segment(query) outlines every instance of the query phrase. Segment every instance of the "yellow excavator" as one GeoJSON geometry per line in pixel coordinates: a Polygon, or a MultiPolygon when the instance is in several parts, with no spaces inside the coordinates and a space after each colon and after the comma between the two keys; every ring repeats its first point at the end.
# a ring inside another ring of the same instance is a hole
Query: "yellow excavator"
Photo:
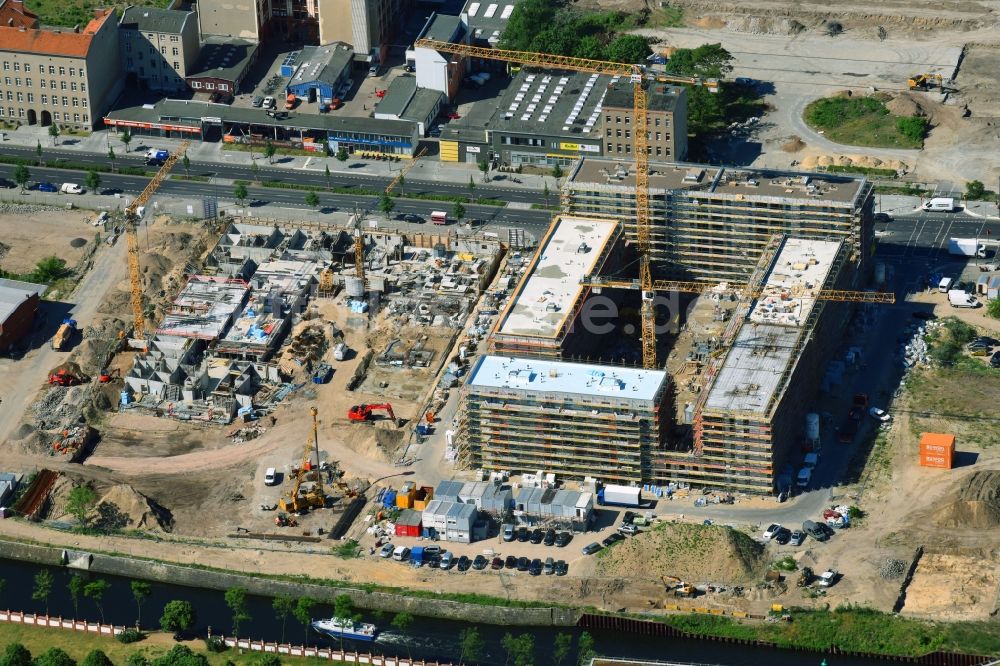
{"type": "Polygon", "coordinates": [[[941,74],[923,73],[908,79],[908,86],[910,90],[920,90],[925,91],[935,87],[941,89],[943,86],[943,77],[941,74]]]}
{"type": "Polygon", "coordinates": [[[326,504],[326,496],[323,485],[319,461],[317,407],[312,407],[310,411],[313,420],[312,439],[306,442],[302,464],[296,473],[293,487],[289,495],[282,496],[278,503],[280,511],[290,513],[297,513],[308,508],[323,508],[326,504]],[[310,489],[302,493],[300,488],[311,471],[314,483],[310,489]],[[315,450],[317,464],[313,465],[312,458],[313,450],[315,450]]]}

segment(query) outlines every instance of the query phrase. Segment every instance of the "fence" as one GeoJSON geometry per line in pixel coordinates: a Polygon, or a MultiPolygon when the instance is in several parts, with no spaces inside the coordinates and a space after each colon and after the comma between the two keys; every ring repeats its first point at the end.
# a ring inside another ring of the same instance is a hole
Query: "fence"
{"type": "Polygon", "coordinates": [[[369,664],[373,666],[453,666],[447,662],[428,661],[397,657],[390,657],[368,653],[350,652],[338,649],[297,646],[244,639],[223,637],[222,639],[227,647],[234,647],[238,649],[300,657],[315,657],[344,663],[363,664],[369,664]]]}
{"type": "Polygon", "coordinates": [[[4,611],[0,610],[0,622],[5,622],[63,629],[79,632],[95,633],[111,637],[121,633],[126,628],[121,626],[109,625],[59,617],[52,617],[47,615],[33,614],[8,610],[4,611]]]}

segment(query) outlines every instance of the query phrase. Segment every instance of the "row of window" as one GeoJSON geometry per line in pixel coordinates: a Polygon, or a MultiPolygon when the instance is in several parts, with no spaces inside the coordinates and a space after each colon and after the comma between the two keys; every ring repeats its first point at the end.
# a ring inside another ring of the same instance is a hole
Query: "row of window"
{"type": "MultiPolygon", "coordinates": [[[[655,140],[658,141],[665,140],[669,141],[671,137],[669,133],[665,134],[660,132],[655,132],[655,140]]],[[[625,128],[624,133],[624,138],[631,138],[631,130],[625,128]]],[[[621,129],[616,129],[614,136],[621,138],[623,134],[621,129]]],[[[613,136],[611,129],[606,129],[606,136],[609,138],[613,136]]],[[[647,140],[652,140],[653,132],[646,132],[647,140]]]]}
{"type": "MultiPolygon", "coordinates": [[[[35,97],[33,93],[29,93],[6,91],[6,100],[10,101],[25,102],[25,98],[28,103],[34,103],[35,97]]],[[[88,108],[88,102],[86,98],[80,99],[75,97],[71,98],[61,96],[62,106],[70,106],[88,108]]],[[[52,94],[51,99],[52,106],[60,106],[60,97],[52,94]]],[[[49,104],[49,95],[41,94],[40,99],[42,104],[49,104]]]]}
{"type": "MultiPolygon", "coordinates": [[[[606,144],[607,150],[606,154],[612,154],[612,153],[629,155],[631,152],[632,145],[628,143],[624,144],[613,144],[609,142],[606,144]]],[[[668,148],[664,151],[661,146],[656,146],[655,151],[655,156],[662,156],[671,157],[671,150],[668,148]]],[[[653,155],[653,149],[651,146],[647,146],[647,155],[653,155]]]]}
{"type": "MultiPolygon", "coordinates": [[[[133,70],[135,66],[133,60],[129,57],[127,64],[129,70],[133,70]]],[[[175,60],[172,64],[174,70],[179,72],[179,62],[175,60]]],[[[156,69],[158,65],[157,61],[153,60],[150,64],[152,69],[156,69]]],[[[140,66],[139,71],[140,76],[145,76],[144,68],[140,66]]]]}
{"type": "MultiPolygon", "coordinates": [[[[171,51],[173,56],[179,56],[179,47],[172,47],[171,51]]],[[[132,46],[130,42],[126,42],[125,47],[126,52],[132,52],[132,46]]],[[[166,56],[166,46],[160,46],[159,53],[166,56]]],[[[156,54],[156,48],[151,46],[149,49],[150,54],[156,54]]],[[[142,58],[143,50],[137,49],[138,54],[140,59],[142,58]]]]}
{"type": "Polygon", "coordinates": [[[192,88],[199,89],[203,87],[208,90],[217,90],[224,92],[229,92],[230,88],[229,84],[224,84],[220,83],[217,87],[216,84],[211,82],[205,83],[204,87],[200,81],[193,81],[191,84],[192,88]]]}
{"type": "MultiPolygon", "coordinates": [[[[669,127],[670,125],[670,118],[653,117],[654,127],[661,127],[661,119],[664,126],[669,127]]],[[[614,116],[614,122],[617,124],[622,124],[622,116],[614,116]]],[[[628,126],[631,122],[631,116],[624,116],[624,124],[628,126]]],[[[605,121],[609,125],[612,121],[612,117],[610,114],[606,114],[605,121]]]]}
{"type": "MultiPolygon", "coordinates": [[[[68,89],[74,92],[78,91],[82,92],[86,92],[86,83],[83,82],[79,83],[79,89],[77,82],[70,82],[68,87],[66,81],[60,81],[58,87],[56,80],[52,79],[47,83],[45,79],[39,79],[40,89],[50,88],[53,90],[59,89],[65,91],[68,89]]],[[[6,86],[12,86],[18,88],[22,87],[33,88],[33,82],[31,78],[22,79],[19,77],[12,78],[8,76],[3,78],[6,86]]]]}
{"type": "MultiPolygon", "coordinates": [[[[157,39],[157,38],[162,40],[165,37],[161,34],[158,35],[154,33],[146,33],[146,37],[150,40],[157,39]]],[[[127,41],[132,40],[134,36],[138,34],[138,33],[130,31],[124,31],[125,36],[127,41]]],[[[169,35],[169,42],[178,42],[180,38],[176,35],[169,35]]]]}
{"type": "MultiPolygon", "coordinates": [[[[3,65],[3,71],[10,71],[13,64],[13,71],[22,71],[22,63],[15,61],[12,63],[4,60],[3,65]]],[[[48,74],[55,75],[57,71],[60,76],[66,76],[67,67],[48,65],[48,74]]],[[[85,70],[82,68],[68,67],[69,76],[73,77],[77,76],[77,70],[82,79],[85,75],[85,70]]],[[[33,66],[29,63],[23,63],[23,71],[30,74],[33,66]]],[[[42,74],[46,73],[45,65],[39,65],[38,70],[42,74]]]]}
{"type": "MultiPolygon", "coordinates": [[[[68,111],[63,113],[57,112],[52,112],[52,117],[54,121],[72,122],[80,122],[89,123],[89,114],[73,113],[71,121],[71,115],[68,111]]],[[[0,105],[0,117],[21,118],[26,118],[26,110],[23,108],[16,109],[12,107],[5,108],[0,105]]]]}

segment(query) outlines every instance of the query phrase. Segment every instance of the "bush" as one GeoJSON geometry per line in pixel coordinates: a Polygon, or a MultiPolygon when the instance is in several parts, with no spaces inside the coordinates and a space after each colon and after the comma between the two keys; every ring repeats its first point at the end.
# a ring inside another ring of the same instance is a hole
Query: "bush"
{"type": "Polygon", "coordinates": [[[222,637],[218,636],[209,636],[204,639],[206,648],[209,652],[220,653],[228,649],[222,637]]]}
{"type": "Polygon", "coordinates": [[[776,569],[782,571],[793,571],[797,570],[797,564],[795,560],[792,556],[786,556],[780,560],[776,561],[773,566],[776,569]]]}
{"type": "Polygon", "coordinates": [[[0,663],[3,666],[32,666],[32,657],[30,651],[23,645],[19,643],[9,643],[6,647],[2,655],[0,655],[0,663]]]}
{"type": "Polygon", "coordinates": [[[34,662],[34,666],[76,666],[76,662],[61,648],[53,647],[48,650],[37,657],[34,662]]]}
{"type": "Polygon", "coordinates": [[[194,653],[189,647],[182,645],[175,645],[170,651],[153,661],[151,666],[209,666],[209,662],[205,656],[194,653]]]}
{"type": "Polygon", "coordinates": [[[983,198],[986,192],[984,184],[980,181],[976,180],[971,180],[966,185],[966,199],[979,199],[983,198]]]}
{"type": "Polygon", "coordinates": [[[101,649],[94,649],[86,655],[84,659],[81,663],[81,666],[115,666],[108,657],[101,649]]]}
{"type": "Polygon", "coordinates": [[[807,107],[805,115],[808,122],[823,129],[829,129],[841,126],[848,121],[857,119],[870,114],[881,115],[888,115],[889,111],[882,101],[873,97],[833,97],[816,100],[807,107]]]}
{"type": "Polygon", "coordinates": [[[927,132],[928,126],[928,122],[926,118],[918,117],[901,117],[896,120],[896,125],[898,132],[905,137],[914,141],[922,141],[927,132]]]}
{"type": "Polygon", "coordinates": [[[946,330],[951,340],[959,344],[965,344],[972,341],[977,335],[976,329],[970,325],[954,317],[948,317],[944,322],[946,330]]]}
{"type": "Polygon", "coordinates": [[[987,309],[987,314],[993,318],[1000,319],[1000,297],[989,302],[987,309]]]}

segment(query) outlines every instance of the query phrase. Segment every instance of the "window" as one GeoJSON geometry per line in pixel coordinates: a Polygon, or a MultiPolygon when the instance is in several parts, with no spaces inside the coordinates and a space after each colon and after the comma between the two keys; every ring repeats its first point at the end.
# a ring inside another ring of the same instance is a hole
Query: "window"
{"type": "Polygon", "coordinates": [[[80,91],[82,92],[86,92],[86,83],[82,82],[81,81],[80,87],[80,91]]]}
{"type": "Polygon", "coordinates": [[[62,99],[62,105],[65,106],[69,106],[68,99],[67,97],[63,96],[62,99]]]}
{"type": "Polygon", "coordinates": [[[19,108],[18,111],[18,116],[22,118],[25,117],[25,109],[23,108],[19,108]]]}
{"type": "Polygon", "coordinates": [[[87,108],[88,106],[88,102],[86,98],[83,98],[81,101],[81,105],[83,108],[87,108]]]}
{"type": "Polygon", "coordinates": [[[66,74],[65,67],[61,66],[57,69],[59,69],[59,75],[61,76],[65,76],[66,74]]]}
{"type": "Polygon", "coordinates": [[[221,91],[226,92],[230,89],[229,88],[228,84],[219,84],[218,89],[221,91]]]}
{"type": "Polygon", "coordinates": [[[15,78],[15,86],[17,87],[21,87],[22,85],[22,80],[20,77],[16,77],[18,78],[15,78]]]}
{"type": "Polygon", "coordinates": [[[32,87],[32,80],[31,78],[27,78],[25,79],[26,85],[26,87],[32,87]]]}
{"type": "Polygon", "coordinates": [[[160,49],[160,53],[162,54],[166,54],[166,48],[165,46],[161,46],[160,49]]]}
{"type": "Polygon", "coordinates": [[[75,69],[74,67],[70,67],[69,70],[69,76],[75,76],[75,69]]]}
{"type": "Polygon", "coordinates": [[[3,70],[5,71],[9,71],[10,69],[10,64],[8,61],[4,61],[3,66],[3,70]]]}
{"type": "Polygon", "coordinates": [[[215,84],[212,82],[210,82],[206,84],[206,89],[212,90],[215,89],[215,84]]]}
{"type": "Polygon", "coordinates": [[[175,61],[174,60],[173,65],[174,70],[179,71],[179,62],[175,61]]]}
{"type": "Polygon", "coordinates": [[[621,129],[616,129],[615,132],[616,132],[616,136],[620,138],[622,134],[622,133],[621,129]]]}
{"type": "Polygon", "coordinates": [[[627,129],[625,131],[625,138],[631,138],[631,130],[627,129]]]}
{"type": "Polygon", "coordinates": [[[50,88],[53,89],[57,89],[56,81],[53,79],[54,80],[50,80],[50,88]]]}
{"type": "Polygon", "coordinates": [[[27,93],[27,102],[30,103],[34,103],[34,98],[33,93],[27,93]]]}
{"type": "Polygon", "coordinates": [[[16,61],[14,63],[14,71],[21,71],[20,63],[16,61]]]}
{"type": "Polygon", "coordinates": [[[5,115],[5,111],[2,106],[1,108],[0,106],[0,117],[4,117],[5,115]]]}
{"type": "Polygon", "coordinates": [[[613,144],[611,143],[607,143],[607,151],[610,153],[613,149],[613,144]]]}
{"type": "Polygon", "coordinates": [[[612,135],[612,131],[611,129],[607,129],[606,131],[606,135],[607,137],[611,137],[612,135]]]}
{"type": "Polygon", "coordinates": [[[60,81],[60,89],[65,91],[66,89],[67,91],[67,83],[64,81],[60,81]]]}
{"type": "Polygon", "coordinates": [[[31,65],[30,63],[26,63],[24,66],[24,70],[26,73],[30,73],[31,71],[31,65]]]}
{"type": "Polygon", "coordinates": [[[84,78],[85,76],[85,72],[83,68],[80,68],[79,70],[79,74],[80,78],[84,78]]]}
{"type": "Polygon", "coordinates": [[[175,42],[179,41],[179,37],[176,35],[171,35],[170,38],[169,38],[171,42],[175,42]]]}
{"type": "Polygon", "coordinates": [[[656,141],[660,141],[661,139],[661,132],[656,132],[656,141]]]}
{"type": "Polygon", "coordinates": [[[74,122],[79,122],[80,120],[80,114],[76,113],[73,114],[74,120],[74,122]]]}
{"type": "Polygon", "coordinates": [[[40,86],[43,90],[44,89],[47,87],[45,79],[40,79],[40,86]]]}
{"type": "Polygon", "coordinates": [[[16,94],[16,98],[18,102],[22,102],[24,101],[23,94],[22,92],[17,92],[16,94]]]}
{"type": "Polygon", "coordinates": [[[626,154],[630,154],[631,152],[631,144],[625,144],[625,152],[626,154]]]}
{"type": "Polygon", "coordinates": [[[74,107],[78,107],[79,106],[79,102],[78,98],[74,97],[73,99],[72,97],[72,104],[74,107]]]}
{"type": "Polygon", "coordinates": [[[658,127],[660,126],[660,121],[662,120],[658,117],[656,117],[654,123],[655,121],[655,126],[658,127]]]}
{"type": "Polygon", "coordinates": [[[76,90],[77,92],[77,83],[75,82],[71,82],[71,90],[75,92],[76,90]]]}
{"type": "Polygon", "coordinates": [[[661,155],[662,150],[660,146],[657,146],[656,149],[656,155],[659,156],[661,155]]]}
{"type": "Polygon", "coordinates": [[[174,56],[178,56],[179,54],[179,50],[177,47],[173,47],[172,50],[172,55],[174,56]]]}
{"type": "Polygon", "coordinates": [[[147,37],[150,39],[152,39],[154,38],[154,34],[152,33],[147,33],[147,37]]]}
{"type": "Polygon", "coordinates": [[[43,105],[48,104],[48,96],[43,94],[42,96],[41,94],[41,102],[43,105]]]}
{"type": "Polygon", "coordinates": [[[84,123],[89,122],[89,117],[87,114],[83,114],[83,115],[82,119],[84,123]]]}
{"type": "Polygon", "coordinates": [[[198,81],[193,81],[191,84],[193,88],[198,89],[202,88],[202,83],[198,81]]]}
{"type": "Polygon", "coordinates": [[[48,73],[51,75],[53,75],[56,73],[55,68],[53,65],[49,65],[48,69],[48,73]]]}
{"type": "Polygon", "coordinates": [[[616,124],[620,124],[621,123],[621,119],[620,116],[616,116],[615,119],[616,124]]]}

